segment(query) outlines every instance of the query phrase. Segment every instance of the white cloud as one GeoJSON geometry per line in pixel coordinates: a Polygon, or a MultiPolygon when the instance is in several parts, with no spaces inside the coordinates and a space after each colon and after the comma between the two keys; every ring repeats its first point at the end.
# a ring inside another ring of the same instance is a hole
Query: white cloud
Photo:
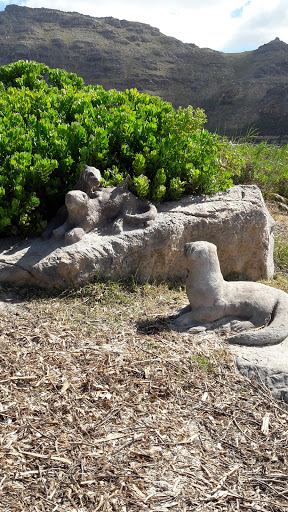
{"type": "Polygon", "coordinates": [[[241,19],[238,21],[238,25],[229,40],[227,38],[226,46],[232,51],[238,51],[239,45],[256,48],[260,45],[268,42],[278,37],[288,43],[288,5],[287,0],[274,0],[273,2],[265,0],[253,0],[250,4],[244,7],[241,19]]]}
{"type": "MultiPolygon", "coordinates": [[[[77,0],[19,0],[19,4],[31,7],[44,7],[68,11],[75,11],[97,17],[113,16],[117,18],[146,23],[158,28],[165,34],[175,37],[185,42],[195,43],[199,46],[225,51],[240,51],[244,49],[255,49],[260,45],[278,37],[288,43],[288,0],[176,0],[130,0],[119,1],[115,0],[77,0]],[[231,14],[235,11],[239,13],[236,17],[231,14]]],[[[17,3],[17,0],[12,0],[8,3],[17,3]]]]}

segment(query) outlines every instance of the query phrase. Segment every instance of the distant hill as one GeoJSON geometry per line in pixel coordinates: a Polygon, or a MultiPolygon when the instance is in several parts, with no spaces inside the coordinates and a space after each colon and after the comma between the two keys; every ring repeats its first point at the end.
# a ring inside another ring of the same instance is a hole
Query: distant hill
{"type": "Polygon", "coordinates": [[[146,24],[115,19],[111,17],[99,18],[42,8],[36,9],[9,4],[0,15],[0,66],[22,59],[43,62],[52,68],[60,68],[76,73],[84,79],[86,84],[101,84],[105,89],[115,88],[119,90],[136,87],[139,91],[160,96],[177,107],[190,105],[204,108],[208,116],[208,128],[229,135],[244,135],[252,125],[261,136],[281,139],[288,135],[288,45],[277,38],[253,51],[235,54],[226,54],[208,49],[201,49],[193,44],[186,44],[174,38],[163,35],[158,29],[146,24]]]}

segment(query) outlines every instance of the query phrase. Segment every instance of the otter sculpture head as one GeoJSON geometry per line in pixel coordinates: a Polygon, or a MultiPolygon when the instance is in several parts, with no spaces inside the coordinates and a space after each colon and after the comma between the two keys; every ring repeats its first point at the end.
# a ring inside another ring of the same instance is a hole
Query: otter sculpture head
{"type": "Polygon", "coordinates": [[[82,217],[83,213],[87,212],[87,208],[88,200],[89,200],[88,195],[84,192],[80,190],[73,190],[69,192],[68,192],[65,197],[65,203],[67,208],[68,214],[69,215],[77,216],[82,217]]]}
{"type": "Polygon", "coordinates": [[[203,241],[198,241],[194,242],[185,244],[184,251],[186,258],[190,259],[191,260],[196,260],[200,258],[203,258],[204,254],[205,254],[217,253],[217,247],[213,244],[209,242],[203,241]]]}

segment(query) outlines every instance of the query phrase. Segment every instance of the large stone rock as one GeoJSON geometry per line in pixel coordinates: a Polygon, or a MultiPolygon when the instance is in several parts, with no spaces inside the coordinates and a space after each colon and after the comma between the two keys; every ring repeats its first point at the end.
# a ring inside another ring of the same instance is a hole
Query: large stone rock
{"type": "Polygon", "coordinates": [[[225,192],[209,196],[185,197],[179,201],[164,203],[158,206],[158,213],[154,222],[143,229],[129,227],[119,233],[101,236],[96,232],[87,233],[78,242],[68,245],[61,240],[42,240],[38,238],[24,241],[5,239],[0,241],[0,281],[38,285],[44,287],[67,287],[79,284],[95,276],[109,277],[115,280],[135,275],[140,281],[159,279],[185,278],[186,272],[186,262],[183,248],[186,243],[199,240],[210,241],[217,246],[221,270],[224,277],[234,276],[238,279],[256,280],[270,278],[273,273],[273,226],[274,222],[265,206],[260,190],[255,186],[236,186],[225,192]]]}
{"type": "Polygon", "coordinates": [[[268,388],[274,398],[282,400],[288,404],[288,338],[278,345],[261,347],[229,346],[229,349],[235,357],[235,362],[239,372],[249,379],[254,379],[263,385],[268,388]]]}

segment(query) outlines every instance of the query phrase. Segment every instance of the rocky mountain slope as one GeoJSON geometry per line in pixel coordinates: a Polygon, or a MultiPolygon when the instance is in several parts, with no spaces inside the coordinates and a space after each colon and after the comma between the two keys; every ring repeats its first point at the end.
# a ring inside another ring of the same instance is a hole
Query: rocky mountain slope
{"type": "Polygon", "coordinates": [[[44,62],[52,68],[59,67],[78,74],[88,84],[99,84],[108,89],[113,88],[120,90],[136,87],[139,91],[161,96],[176,107],[191,105],[204,108],[208,116],[208,128],[229,135],[245,134],[252,125],[262,136],[284,138],[288,133],[288,45],[277,39],[253,51],[236,54],[226,54],[208,49],[202,49],[193,44],[186,44],[174,38],[163,35],[158,29],[145,24],[110,18],[95,18],[83,15],[42,8],[35,9],[10,4],[0,15],[0,66],[20,59],[44,62]]]}

